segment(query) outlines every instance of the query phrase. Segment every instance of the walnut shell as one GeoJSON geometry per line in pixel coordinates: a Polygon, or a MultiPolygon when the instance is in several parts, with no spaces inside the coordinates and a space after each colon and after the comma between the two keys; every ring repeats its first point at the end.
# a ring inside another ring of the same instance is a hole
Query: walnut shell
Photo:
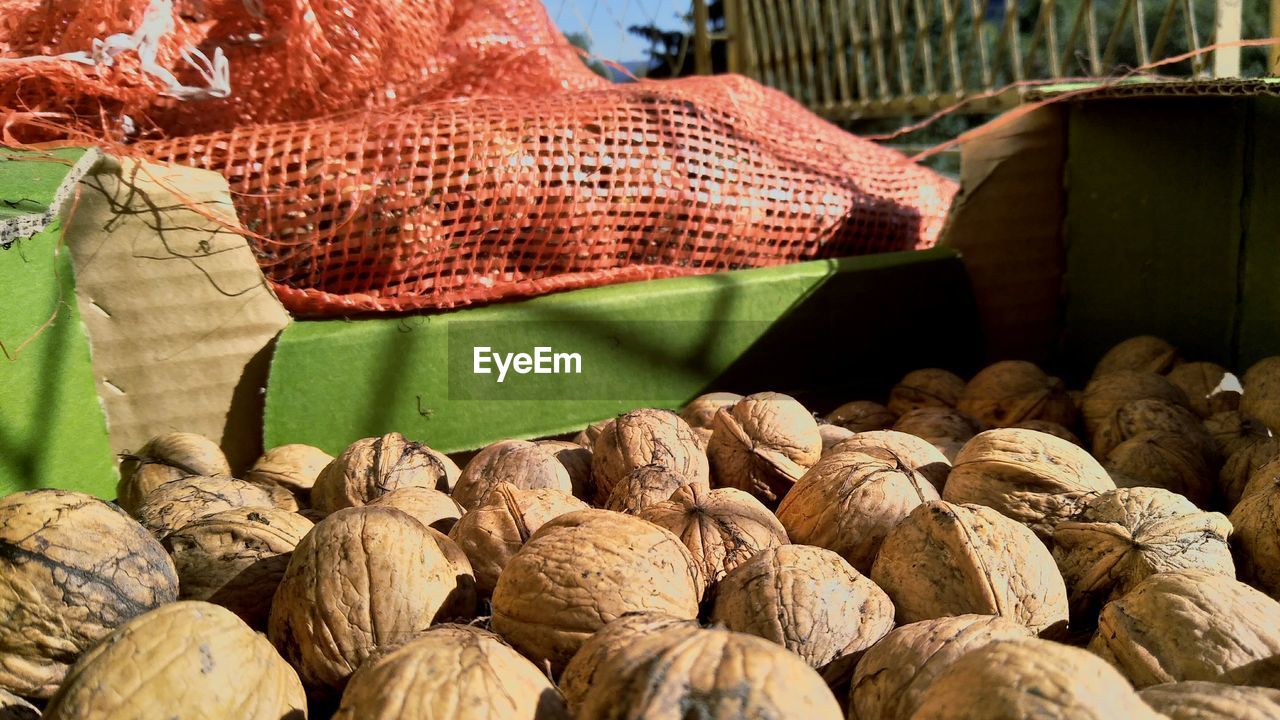
{"type": "Polygon", "coordinates": [[[643,610],[663,612],[682,618],[697,617],[703,581],[687,548],[671,532],[636,517],[605,510],[582,510],[562,515],[544,524],[506,564],[494,590],[492,628],[538,665],[547,662],[558,673],[591,634],[627,612],[643,610]]]}
{"type": "Polygon", "coordinates": [[[861,573],[868,572],[885,536],[904,518],[922,503],[938,499],[937,491],[921,474],[912,470],[895,455],[881,448],[868,448],[864,450],[840,450],[824,457],[800,479],[778,508],[777,515],[792,542],[818,546],[836,552],[861,573]]]}
{"type": "Polygon", "coordinates": [[[45,720],[131,720],[137,718],[178,717],[196,720],[232,717],[245,720],[275,720],[306,717],[307,701],[298,676],[263,637],[228,610],[203,601],[183,601],[166,605],[135,618],[83,655],[67,673],[67,678],[45,710],[45,720]]]}
{"type": "Polygon", "coordinates": [[[788,543],[789,539],[783,526],[776,516],[750,494],[733,488],[709,490],[699,485],[685,485],[674,492],[668,500],[656,504],[641,512],[639,517],[673,532],[689,550],[698,570],[708,588],[760,551],[788,543]]]}
{"type": "Polygon", "coordinates": [[[991,507],[1009,517],[1026,524],[1043,537],[1050,537],[1056,523],[1073,515],[1081,501],[1090,494],[1114,489],[1115,485],[1103,467],[1082,448],[1058,437],[1026,429],[1002,428],[980,433],[960,451],[942,494],[943,499],[957,503],[976,503],[991,507]]]}
{"type": "Polygon", "coordinates": [[[822,548],[800,545],[786,545],[761,552],[726,575],[718,585],[711,620],[735,631],[748,633],[780,644],[798,655],[816,669],[838,660],[859,654],[886,635],[894,627],[894,606],[886,594],[838,555],[822,548]]]}
{"type": "Polygon", "coordinates": [[[452,541],[396,508],[367,506],[340,510],[323,519],[299,543],[273,599],[267,635],[318,697],[332,696],[342,689],[352,672],[379,646],[405,641],[438,621],[456,617],[471,617],[475,603],[474,579],[467,559],[452,541]]]}
{"type": "Polygon", "coordinates": [[[1215,572],[1198,568],[1154,574],[1102,609],[1098,629],[1089,644],[1089,649],[1117,667],[1138,688],[1175,681],[1202,680],[1244,685],[1280,687],[1280,603],[1249,586],[1215,572]]]}
{"type": "Polygon", "coordinates": [[[705,482],[691,481],[679,473],[660,465],[649,465],[636,468],[627,473],[614,487],[605,509],[636,515],[651,506],[668,499],[678,489],[686,485],[696,485],[709,489],[705,482]]]}
{"type": "Polygon", "coordinates": [[[504,440],[487,446],[468,462],[451,497],[467,512],[480,506],[494,489],[505,482],[524,489],[551,488],[571,495],[573,488],[572,479],[567,469],[557,458],[553,449],[522,440],[504,440]]]}
{"type": "Polygon", "coordinates": [[[309,507],[311,491],[319,474],[335,458],[318,448],[303,444],[287,444],[267,450],[245,475],[244,480],[257,484],[282,487],[292,493],[300,507],[309,507]]]}
{"type": "Polygon", "coordinates": [[[35,706],[23,699],[4,690],[0,690],[0,720],[40,720],[41,713],[35,706]]]}
{"type": "Polygon", "coordinates": [[[577,434],[572,441],[589,449],[594,447],[594,443],[606,426],[613,422],[615,418],[607,418],[589,425],[577,434]]]}
{"type": "Polygon", "coordinates": [[[349,681],[334,720],[398,720],[402,718],[448,717],[460,720],[568,720],[569,714],[562,695],[542,672],[494,634],[478,628],[458,625],[441,625],[427,631],[390,652],[362,665],[349,681]]]}
{"type": "Polygon", "coordinates": [[[596,486],[596,504],[603,505],[607,503],[614,487],[633,469],[646,465],[658,465],[669,469],[687,478],[689,482],[709,483],[710,477],[707,454],[697,441],[690,426],[676,414],[666,410],[652,409],[640,409],[622,415],[605,425],[592,447],[593,457],[592,473],[596,486]]]}
{"type": "Polygon", "coordinates": [[[1180,362],[1177,349],[1165,340],[1154,336],[1144,335],[1129,338],[1115,345],[1104,354],[1095,367],[1093,375],[1094,378],[1117,371],[1144,371],[1163,375],[1175,368],[1180,362]]]}
{"type": "Polygon", "coordinates": [[[157,540],[118,508],[79,492],[45,489],[14,493],[0,500],[0,688],[26,697],[47,698],[54,692],[75,657],[136,615],[178,598],[178,579],[172,562],[157,540]]]}
{"type": "Polygon", "coordinates": [[[1219,683],[1200,681],[1188,681],[1150,686],[1140,691],[1139,696],[1151,707],[1171,720],[1274,720],[1280,716],[1280,690],[1258,687],[1243,687],[1219,683]]]}
{"type": "Polygon", "coordinates": [[[998,362],[985,368],[972,378],[959,397],[956,408],[991,427],[1004,427],[1034,419],[1048,420],[1069,427],[1075,425],[1077,411],[1061,380],[1048,375],[1034,364],[1024,361],[1009,360],[998,362]]]}
{"type": "Polygon", "coordinates": [[[382,495],[401,487],[416,486],[450,492],[451,460],[423,444],[409,441],[399,433],[394,432],[378,437],[364,438],[353,443],[320,473],[312,489],[311,506],[322,512],[331,513],[343,508],[362,506],[382,495]]]}
{"type": "Polygon", "coordinates": [[[1155,431],[1141,433],[1119,444],[1107,456],[1106,469],[1137,480],[1139,486],[1162,488],[1184,496],[1200,507],[1209,507],[1218,504],[1218,489],[1213,470],[1215,464],[1205,455],[1205,446],[1200,440],[1177,433],[1155,431]]]}
{"type": "Polygon", "coordinates": [[[1280,431],[1280,355],[1259,360],[1246,371],[1242,379],[1243,389],[1240,405],[1240,409],[1248,415],[1256,418],[1274,430],[1280,431]]]}
{"type": "Polygon", "coordinates": [[[850,720],[908,720],[918,707],[922,695],[939,673],[968,653],[998,640],[1028,638],[1031,632],[1024,626],[1007,618],[988,615],[965,614],[926,620],[898,627],[870,648],[858,662],[850,687],[850,720]]]}
{"type": "Polygon", "coordinates": [[[904,413],[893,426],[894,431],[910,434],[925,440],[938,449],[949,462],[953,461],[959,450],[973,437],[986,428],[977,420],[954,408],[936,407],[923,407],[904,413]]]}
{"type": "Polygon", "coordinates": [[[314,525],[300,515],[275,508],[233,508],[197,519],[168,535],[162,542],[174,561],[180,583],[180,598],[208,601],[231,610],[254,629],[265,629],[272,599],[296,546],[314,525]]]}
{"type": "Polygon", "coordinates": [[[943,453],[926,440],[907,433],[890,430],[860,432],[831,448],[830,453],[852,450],[864,450],[874,448],[886,450],[894,455],[907,467],[919,473],[927,479],[938,492],[942,491],[951,470],[951,463],[943,453]]]}
{"type": "Polygon", "coordinates": [[[792,486],[822,455],[822,442],[816,421],[800,403],[786,395],[770,391],[748,396],[727,410],[723,408],[717,412],[712,436],[707,449],[717,486],[732,487],[750,492],[767,505],[773,506],[785,496],[792,486]]]}
{"type": "Polygon", "coordinates": [[[416,486],[405,486],[371,500],[367,506],[393,507],[402,510],[423,524],[439,532],[448,534],[465,512],[449,495],[434,489],[416,486]]]}
{"type": "Polygon", "coordinates": [[[852,437],[856,433],[843,427],[825,422],[819,422],[818,428],[822,446],[822,454],[826,454],[836,445],[852,437]]]}
{"type": "Polygon", "coordinates": [[[574,442],[555,440],[539,440],[534,443],[551,451],[555,457],[565,468],[569,473],[574,496],[588,502],[595,496],[595,487],[593,478],[591,474],[592,458],[591,449],[574,442]]]}
{"type": "Polygon", "coordinates": [[[1238,451],[1256,442],[1272,437],[1273,433],[1263,423],[1237,410],[1217,413],[1204,420],[1204,425],[1213,438],[1222,458],[1229,458],[1238,451]]]}
{"type": "Polygon", "coordinates": [[[634,638],[631,644],[606,658],[595,673],[594,682],[584,695],[578,717],[606,720],[697,717],[701,720],[736,720],[740,718],[804,718],[808,720],[842,720],[841,709],[819,674],[796,655],[773,643],[757,637],[720,629],[695,629],[673,626],[634,638]]]}
{"type": "Polygon", "coordinates": [[[1234,507],[1242,498],[1245,489],[1254,475],[1264,467],[1275,461],[1280,459],[1280,437],[1269,437],[1248,445],[1229,456],[1219,472],[1218,488],[1227,507],[1234,507]]]}
{"type": "Polygon", "coordinates": [[[159,486],[182,477],[194,475],[231,475],[231,470],[225,455],[216,443],[198,434],[181,432],[171,432],[154,437],[135,454],[126,456],[121,464],[116,502],[130,514],[135,516],[146,495],[159,486]]]}
{"type": "Polygon", "coordinates": [[[1200,418],[1207,418],[1217,413],[1237,410],[1240,404],[1242,388],[1240,380],[1221,366],[1211,362],[1189,362],[1176,367],[1167,373],[1168,379],[1182,390],[1188,399],[1191,408],[1200,418]]]}
{"type": "Polygon", "coordinates": [[[630,646],[638,638],[673,627],[682,628],[689,636],[700,628],[696,620],[677,618],[666,614],[649,612],[628,613],[609,623],[592,635],[586,641],[568,664],[559,681],[559,687],[570,709],[578,711],[587,692],[596,683],[595,674],[609,659],[630,646]]]}
{"type": "Polygon", "coordinates": [[[893,598],[899,623],[910,623],[943,616],[971,613],[1000,615],[1021,623],[1037,633],[1065,623],[1068,617],[1067,589],[1049,551],[1029,529],[987,507],[934,501],[919,506],[888,534],[871,569],[871,579],[893,598]]]}
{"type": "Polygon", "coordinates": [[[1189,403],[1183,391],[1163,376],[1150,372],[1131,370],[1120,370],[1092,378],[1085,389],[1082,404],[1082,412],[1086,435],[1095,439],[1101,427],[1110,422],[1120,408],[1136,400],[1151,399],[1161,400],[1184,407],[1189,407],[1189,403]]]}
{"type": "Polygon", "coordinates": [[[1078,436],[1069,429],[1064,426],[1054,422],[1042,420],[1028,420],[1012,425],[1012,427],[1031,430],[1055,436],[1068,441],[1083,448],[1083,444],[1078,436]]]}
{"type": "Polygon", "coordinates": [[[1202,446],[1200,452],[1210,464],[1216,465],[1220,462],[1217,457],[1217,447],[1212,437],[1197,416],[1188,408],[1163,400],[1146,398],[1127,403],[1119,407],[1109,419],[1098,426],[1092,437],[1092,450],[1096,457],[1106,457],[1121,443],[1143,433],[1150,432],[1160,432],[1181,435],[1187,443],[1202,446]]]}
{"type": "Polygon", "coordinates": [[[1233,526],[1221,513],[1202,511],[1184,497],[1158,488],[1123,488],[1103,493],[1088,500],[1077,517],[1059,524],[1055,530],[1053,555],[1068,587],[1074,628],[1089,628],[1104,604],[1127,593],[1134,585],[1155,573],[1185,568],[1203,568],[1234,579],[1235,569],[1228,542],[1233,526]]]}
{"type": "Polygon", "coordinates": [[[856,433],[869,431],[890,429],[897,419],[897,415],[881,404],[871,401],[852,401],[840,406],[825,417],[826,421],[856,433]]]}
{"type": "Polygon", "coordinates": [[[1244,497],[1231,512],[1230,521],[1234,529],[1232,544],[1237,553],[1241,578],[1280,601],[1280,462],[1266,466],[1271,472],[1255,475],[1244,497]]]}
{"type": "Polygon", "coordinates": [[[477,590],[483,595],[491,595],[501,571],[528,539],[549,520],[567,513],[588,508],[586,503],[565,492],[553,488],[521,489],[505,481],[492,491],[480,506],[463,517],[451,530],[449,536],[465,553],[470,560],[475,575],[477,590]]]}
{"type": "Polygon", "coordinates": [[[275,508],[272,494],[267,488],[226,476],[189,476],[172,481],[152,491],[137,511],[137,520],[159,540],[197,519],[225,510],[242,507],[275,508]]]}
{"type": "Polygon", "coordinates": [[[1162,716],[1150,709],[1116,670],[1084,650],[1036,638],[997,640],[967,654],[942,671],[922,695],[913,720],[1070,720],[1162,720],[1162,716]]]}
{"type": "Polygon", "coordinates": [[[700,444],[704,449],[709,442],[713,429],[714,418],[717,411],[722,408],[728,409],[744,397],[736,393],[726,392],[714,392],[701,395],[690,402],[680,411],[680,415],[692,429],[700,444]]]}
{"type": "Polygon", "coordinates": [[[910,372],[891,389],[887,406],[890,411],[899,416],[923,407],[941,407],[954,408],[966,385],[964,380],[950,371],[934,368],[928,368],[910,372]]]}

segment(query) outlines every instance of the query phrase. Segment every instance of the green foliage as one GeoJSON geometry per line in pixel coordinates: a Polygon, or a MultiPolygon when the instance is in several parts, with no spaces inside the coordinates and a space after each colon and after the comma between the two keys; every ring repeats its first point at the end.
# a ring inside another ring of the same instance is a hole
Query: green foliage
{"type": "MultiPolygon", "coordinates": [[[[591,53],[591,44],[589,39],[585,33],[579,32],[566,33],[565,36],[569,43],[587,53],[591,53]]],[[[583,56],[583,62],[594,72],[604,78],[611,78],[609,71],[605,65],[598,60],[592,57],[583,56]]]]}

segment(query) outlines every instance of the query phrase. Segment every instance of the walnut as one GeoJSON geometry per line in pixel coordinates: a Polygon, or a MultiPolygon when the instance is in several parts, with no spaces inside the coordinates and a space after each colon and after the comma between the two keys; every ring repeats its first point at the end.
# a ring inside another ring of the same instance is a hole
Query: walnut
{"type": "Polygon", "coordinates": [[[934,501],[919,506],[887,535],[869,575],[894,600],[898,621],[905,624],[938,617],[971,613],[1001,615],[1021,623],[1037,633],[1064,625],[1069,617],[1066,587],[1048,549],[1024,526],[987,507],[934,501]]]}
{"type": "Polygon", "coordinates": [[[447,717],[459,720],[568,720],[569,716],[563,698],[543,672],[503,642],[497,635],[472,626],[438,625],[389,652],[367,662],[350,678],[334,720],[396,720],[413,717],[447,717]]]}
{"type": "Polygon", "coordinates": [[[548,521],[561,515],[588,507],[584,502],[565,492],[552,488],[522,489],[503,481],[492,491],[481,505],[466,515],[454,526],[449,535],[466,554],[470,561],[476,578],[477,590],[483,595],[490,595],[495,588],[500,572],[529,538],[548,521]]]}
{"type": "Polygon", "coordinates": [[[792,486],[821,456],[822,444],[816,421],[802,405],[791,397],[779,393],[766,392],[749,395],[728,410],[722,409],[717,412],[713,435],[707,448],[717,485],[725,487],[733,487],[750,492],[767,505],[775,505],[785,496],[792,486]]]}
{"type": "Polygon", "coordinates": [[[299,543],[273,599],[267,635],[317,698],[334,698],[341,692],[352,672],[379,646],[406,641],[436,622],[453,618],[470,618],[475,609],[475,586],[469,562],[453,542],[400,510],[389,507],[364,506],[338,510],[321,521],[299,543]]]}
{"type": "Polygon", "coordinates": [[[1189,362],[1176,367],[1167,373],[1168,379],[1182,390],[1188,399],[1191,408],[1200,418],[1207,418],[1217,413],[1237,410],[1240,404],[1242,388],[1240,380],[1222,366],[1209,362],[1189,362]]]}
{"type": "Polygon", "coordinates": [[[1230,520],[1235,530],[1232,542],[1240,562],[1240,577],[1280,601],[1280,462],[1273,462],[1254,475],[1241,500],[1232,511],[1230,520]]]}
{"type": "Polygon", "coordinates": [[[709,489],[705,482],[697,480],[693,481],[677,472],[660,465],[647,465],[635,468],[622,477],[614,487],[609,500],[605,507],[610,510],[638,515],[647,508],[670,498],[677,489],[690,484],[709,489]]]}
{"type": "Polygon", "coordinates": [[[366,505],[399,508],[423,524],[439,532],[447,534],[465,512],[449,495],[434,489],[416,486],[406,486],[392,491],[371,501],[366,505]]]}
{"type": "Polygon", "coordinates": [[[1176,348],[1162,338],[1146,335],[1133,337],[1119,343],[1106,352],[1096,365],[1093,376],[1095,378],[1118,371],[1144,371],[1163,375],[1171,371],[1181,362],[1176,348]]]}
{"type": "Polygon", "coordinates": [[[1103,493],[1088,500],[1077,517],[1059,524],[1054,533],[1054,557],[1068,587],[1074,628],[1089,628],[1104,604],[1125,594],[1135,585],[1155,573],[1184,568],[1204,568],[1234,579],[1235,569],[1227,539],[1232,531],[1232,524],[1221,513],[1201,511],[1183,496],[1158,488],[1125,488],[1103,493]]]}
{"type": "Polygon", "coordinates": [[[1247,416],[1239,410],[1217,413],[1204,420],[1204,425],[1213,438],[1222,458],[1229,458],[1242,449],[1256,442],[1272,437],[1273,433],[1262,422],[1247,416]]]}
{"type": "Polygon", "coordinates": [[[681,409],[680,415],[691,427],[701,446],[705,449],[710,439],[713,429],[714,418],[718,410],[722,408],[728,409],[744,397],[738,394],[727,392],[714,392],[701,395],[681,409]]]}
{"type": "Polygon", "coordinates": [[[1146,705],[1122,676],[1104,662],[1084,650],[1036,638],[993,641],[960,658],[940,673],[922,695],[912,720],[978,720],[1036,718],[1059,720],[1093,719],[1164,720],[1146,705]]]}
{"type": "Polygon", "coordinates": [[[1121,443],[1145,432],[1160,432],[1181,435],[1187,443],[1201,446],[1199,453],[1211,464],[1218,465],[1217,447],[1212,437],[1197,416],[1187,408],[1164,400],[1146,398],[1127,403],[1117,408],[1113,415],[1096,428],[1092,438],[1092,451],[1098,458],[1106,457],[1121,443]]]}
{"type": "Polygon", "coordinates": [[[672,627],[681,627],[687,632],[696,631],[700,627],[696,620],[675,617],[661,613],[640,611],[628,613],[612,621],[590,636],[568,664],[559,680],[559,687],[570,709],[574,711],[579,710],[586,693],[595,682],[595,674],[610,658],[629,647],[636,639],[672,627]]]}
{"type": "Polygon", "coordinates": [[[1249,444],[1229,456],[1219,472],[1218,487],[1228,508],[1234,507],[1241,499],[1245,488],[1254,474],[1263,467],[1280,458],[1280,437],[1268,437],[1268,438],[1249,444]]]}
{"type": "Polygon", "coordinates": [[[49,703],[43,717],[47,720],[180,717],[201,718],[233,717],[245,720],[276,720],[305,717],[308,702],[298,676],[265,639],[228,610],[202,601],[173,602],[134,618],[84,654],[68,672],[66,680],[49,703]]]}
{"type": "Polygon", "coordinates": [[[939,499],[936,490],[920,473],[912,470],[895,455],[881,448],[868,448],[864,450],[840,450],[824,457],[800,479],[778,508],[777,515],[792,542],[822,547],[836,552],[861,573],[868,572],[885,537],[898,523],[922,503],[939,499]]]}
{"type": "Polygon", "coordinates": [[[493,595],[493,629],[538,665],[548,661],[555,672],[559,672],[589,636],[613,620],[631,611],[648,610],[691,619],[697,616],[703,581],[687,548],[671,532],[636,517],[610,511],[588,509],[565,514],[546,522],[511,559],[499,576],[493,595]]]}
{"type": "Polygon", "coordinates": [[[300,515],[275,508],[233,508],[197,519],[168,535],[162,542],[173,558],[180,582],[180,599],[205,600],[229,609],[255,629],[265,629],[272,599],[296,546],[314,525],[300,515]]]}
{"type": "Polygon", "coordinates": [[[152,491],[137,511],[138,521],[159,540],[197,519],[225,510],[242,507],[265,508],[275,507],[272,493],[264,487],[225,476],[190,476],[169,482],[152,491]]]}
{"type": "Polygon", "coordinates": [[[1249,416],[1257,418],[1273,430],[1280,431],[1280,355],[1259,360],[1246,371],[1243,377],[1243,391],[1239,409],[1249,416]]]}
{"type": "Polygon", "coordinates": [[[0,688],[26,697],[47,698],[55,691],[73,660],[131,618],[177,598],[179,582],[172,562],[159,543],[135,521],[115,506],[78,492],[44,489],[14,493],[0,500],[0,688]]]}
{"type": "Polygon", "coordinates": [[[1023,625],[1001,616],[965,614],[956,616],[936,618],[900,626],[870,648],[857,663],[850,690],[850,719],[908,720],[919,706],[920,698],[938,675],[968,653],[998,640],[1030,638],[1030,631],[1023,625]]]}
{"type": "Polygon", "coordinates": [[[591,449],[574,442],[554,440],[539,440],[534,443],[551,451],[559,462],[565,467],[569,474],[573,490],[573,495],[588,502],[595,496],[595,485],[591,474],[592,460],[591,449]]]}
{"type": "Polygon", "coordinates": [[[636,468],[647,465],[658,465],[669,469],[693,482],[709,483],[710,475],[707,454],[698,443],[689,425],[673,412],[655,409],[640,409],[622,415],[605,425],[593,446],[593,459],[592,472],[596,485],[596,504],[603,505],[607,503],[614,487],[623,477],[636,468]]]}
{"type": "Polygon", "coordinates": [[[876,448],[889,451],[894,455],[907,467],[921,474],[941,493],[951,469],[951,463],[940,451],[926,440],[906,433],[892,430],[861,432],[831,448],[830,453],[876,448]]]}
{"type": "Polygon", "coordinates": [[[868,431],[890,429],[897,419],[897,415],[881,404],[870,401],[854,401],[845,404],[828,414],[825,419],[830,423],[844,428],[856,433],[868,431]]]}
{"type": "Polygon", "coordinates": [[[4,690],[0,690],[0,717],[4,720],[40,720],[41,713],[35,706],[23,699],[4,690]]]}
{"type": "Polygon", "coordinates": [[[918,408],[929,407],[955,407],[965,387],[964,379],[944,369],[929,368],[910,372],[891,389],[887,407],[894,414],[900,416],[918,408]]]}
{"type": "Polygon", "coordinates": [[[487,446],[467,463],[452,495],[453,499],[466,511],[471,511],[484,502],[489,493],[505,481],[523,489],[551,488],[571,495],[573,488],[572,479],[567,469],[557,458],[552,449],[525,440],[504,440],[487,446]]]}
{"type": "Polygon", "coordinates": [[[838,444],[852,437],[856,433],[841,426],[819,421],[818,429],[822,444],[822,453],[826,454],[838,444]]]}
{"type": "Polygon", "coordinates": [[[402,434],[393,432],[379,437],[364,438],[353,443],[320,473],[312,490],[311,506],[327,514],[348,507],[359,507],[386,493],[401,487],[415,486],[450,492],[450,475],[455,465],[445,456],[420,443],[408,441],[402,434]]]}
{"type": "Polygon", "coordinates": [[[978,433],[986,429],[979,421],[953,408],[937,407],[924,407],[904,413],[893,426],[894,431],[910,434],[925,440],[938,449],[949,462],[953,461],[961,448],[978,433]]]}
{"type": "Polygon", "coordinates": [[[120,469],[121,478],[117,486],[117,503],[131,515],[135,515],[146,495],[159,486],[182,477],[194,475],[231,475],[231,469],[225,456],[215,442],[194,433],[173,432],[153,437],[136,454],[125,456],[120,469]]]}
{"type": "Polygon", "coordinates": [[[1137,400],[1150,399],[1161,400],[1184,407],[1189,407],[1188,401],[1182,390],[1163,376],[1150,372],[1131,370],[1121,370],[1094,377],[1085,388],[1083,399],[1082,414],[1087,435],[1092,439],[1096,438],[1100,428],[1111,422],[1119,408],[1137,400]]]}
{"type": "Polygon", "coordinates": [[[1139,696],[1153,709],[1163,714],[1170,720],[1273,720],[1280,716],[1280,690],[1258,687],[1242,687],[1219,683],[1200,681],[1187,681],[1150,686],[1139,692],[1139,696]]]}
{"type": "Polygon", "coordinates": [[[961,394],[956,406],[959,410],[992,427],[1004,427],[1034,419],[1046,420],[1070,427],[1076,422],[1076,408],[1060,379],[1050,376],[1031,362],[1010,360],[998,362],[985,368],[972,378],[961,394]]]}
{"type": "Polygon", "coordinates": [[[614,421],[611,417],[591,424],[578,433],[572,441],[589,449],[593,447],[596,440],[605,427],[614,421]]]}
{"type": "Polygon", "coordinates": [[[1214,463],[1205,453],[1205,445],[1197,438],[1190,439],[1184,434],[1157,431],[1141,433],[1117,445],[1107,456],[1106,469],[1137,479],[1141,486],[1162,488],[1184,496],[1200,507],[1208,507],[1217,504],[1218,490],[1213,471],[1214,463]]]}
{"type": "Polygon", "coordinates": [[[674,492],[669,499],[651,506],[640,513],[640,517],[674,533],[689,550],[699,572],[708,588],[760,551],[788,543],[789,539],[783,526],[772,512],[747,492],[731,488],[709,490],[700,485],[684,485],[674,492]]]}
{"type": "Polygon", "coordinates": [[[894,626],[894,606],[886,594],[834,552],[806,545],[782,545],[759,553],[729,573],[718,585],[711,620],[735,631],[748,633],[780,644],[798,655],[816,670],[841,660],[858,656],[887,634],[894,626]]]}
{"type": "Polygon", "coordinates": [[[1080,447],[1058,437],[1025,429],[1001,428],[980,433],[960,451],[942,494],[944,500],[957,503],[976,503],[992,507],[1007,516],[1028,525],[1042,537],[1050,537],[1057,522],[1074,514],[1081,502],[1091,494],[1116,488],[1113,481],[1099,463],[1080,447]]]}
{"type": "Polygon", "coordinates": [[[1247,585],[1213,571],[1201,569],[1186,569],[1154,574],[1135,586],[1130,592],[1105,606],[1088,648],[1118,668],[1138,688],[1175,681],[1196,680],[1274,687],[1280,684],[1280,603],[1247,585]]]}
{"type": "Polygon", "coordinates": [[[1078,446],[1083,447],[1083,444],[1078,436],[1069,429],[1057,423],[1043,420],[1027,420],[1011,426],[1012,427],[1036,431],[1064,439],[1078,446]]]}
{"type": "Polygon", "coordinates": [[[841,709],[819,674],[796,655],[765,639],[726,630],[672,626],[633,638],[630,644],[605,658],[595,672],[593,682],[582,699],[578,717],[606,720],[697,717],[701,720],[736,720],[740,718],[771,718],[794,717],[810,720],[842,720],[841,709]]]}
{"type": "Polygon", "coordinates": [[[309,508],[311,491],[319,474],[334,458],[320,449],[304,444],[287,444],[269,450],[257,460],[251,469],[245,474],[244,479],[255,484],[282,487],[295,497],[298,507],[309,508]]]}

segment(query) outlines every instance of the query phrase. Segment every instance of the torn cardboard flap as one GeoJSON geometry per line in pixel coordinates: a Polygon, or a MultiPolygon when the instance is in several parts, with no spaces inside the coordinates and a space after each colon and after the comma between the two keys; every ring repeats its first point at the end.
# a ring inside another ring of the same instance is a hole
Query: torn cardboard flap
{"type": "Polygon", "coordinates": [[[72,254],[78,304],[90,340],[93,369],[106,414],[111,446],[118,453],[138,450],[152,435],[175,430],[199,433],[221,443],[234,469],[244,468],[260,453],[262,397],[272,339],[289,323],[289,317],[267,285],[246,240],[232,229],[239,227],[225,180],[215,173],[189,168],[160,166],[128,159],[104,158],[82,179],[65,238],[72,254]]]}

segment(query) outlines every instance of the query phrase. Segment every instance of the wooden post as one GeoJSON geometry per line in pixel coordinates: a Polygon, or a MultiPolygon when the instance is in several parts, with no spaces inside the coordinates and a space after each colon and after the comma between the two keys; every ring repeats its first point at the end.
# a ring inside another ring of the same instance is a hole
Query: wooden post
{"type": "MultiPolygon", "coordinates": [[[[1242,30],[1243,0],[1217,0],[1214,40],[1216,44],[1241,40],[1242,30]]],[[[1239,77],[1241,68],[1240,57],[1242,51],[1239,47],[1216,49],[1213,54],[1213,74],[1215,78],[1239,77]]]]}
{"type": "Polygon", "coordinates": [[[711,45],[710,43],[709,14],[706,0],[693,0],[694,28],[694,46],[695,74],[700,75],[712,75],[711,45]]]}
{"type": "MultiPolygon", "coordinates": [[[[725,25],[725,37],[727,61],[727,72],[741,74],[746,71],[744,60],[746,53],[747,34],[740,13],[739,0],[723,0],[725,25]]],[[[1280,0],[1273,0],[1273,23],[1276,22],[1275,8],[1280,7],[1280,0]]]]}
{"type": "MultiPolygon", "coordinates": [[[[1270,5],[1270,30],[1269,37],[1274,39],[1280,38],[1280,0],[1271,0],[1270,5]]],[[[1267,73],[1270,75],[1280,75],[1280,46],[1276,45],[1271,45],[1268,50],[1268,58],[1267,73]]]]}

